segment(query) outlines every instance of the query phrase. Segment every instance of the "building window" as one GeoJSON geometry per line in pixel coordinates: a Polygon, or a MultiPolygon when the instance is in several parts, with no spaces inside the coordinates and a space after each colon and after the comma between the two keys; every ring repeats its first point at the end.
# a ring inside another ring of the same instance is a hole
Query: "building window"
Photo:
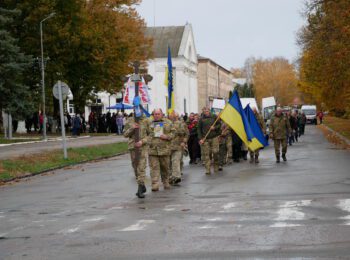
{"type": "Polygon", "coordinates": [[[186,98],[184,98],[184,113],[187,113],[187,109],[186,98]]]}

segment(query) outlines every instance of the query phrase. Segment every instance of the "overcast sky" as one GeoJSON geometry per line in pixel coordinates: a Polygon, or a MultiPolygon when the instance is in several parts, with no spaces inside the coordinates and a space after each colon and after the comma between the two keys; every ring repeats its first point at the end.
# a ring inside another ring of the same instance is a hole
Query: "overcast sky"
{"type": "Polygon", "coordinates": [[[221,65],[229,69],[232,67],[242,67],[246,58],[252,56],[256,57],[269,58],[277,56],[282,56],[287,58],[292,61],[297,57],[298,51],[295,38],[297,32],[304,22],[300,14],[303,7],[304,0],[143,0],[141,5],[136,8],[145,20],[148,26],[153,26],[155,21],[155,26],[160,26],[183,25],[187,22],[191,23],[193,28],[197,53],[203,56],[209,57],[221,65]]]}

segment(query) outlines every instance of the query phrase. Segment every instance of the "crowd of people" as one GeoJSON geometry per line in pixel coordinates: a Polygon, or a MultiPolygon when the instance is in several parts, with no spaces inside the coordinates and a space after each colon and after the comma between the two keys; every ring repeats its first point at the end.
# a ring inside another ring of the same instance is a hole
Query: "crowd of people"
{"type": "MultiPolygon", "coordinates": [[[[125,113],[120,112],[114,113],[107,112],[106,114],[98,114],[91,112],[88,117],[88,121],[85,120],[85,115],[78,113],[72,116],[68,113],[64,113],[64,124],[66,132],[71,132],[73,136],[78,136],[82,133],[114,133],[118,135],[122,135],[127,117],[129,116],[125,113]]],[[[43,130],[44,118],[43,114],[39,111],[34,113],[30,116],[25,119],[25,126],[27,133],[32,133],[32,132],[41,134],[43,130]]],[[[57,123],[53,124],[54,118],[50,116],[47,116],[47,132],[60,132],[61,128],[60,117],[58,116],[55,117],[57,123]]]]}
{"type": "MultiPolygon", "coordinates": [[[[172,185],[178,185],[182,182],[183,162],[184,156],[189,155],[189,164],[203,164],[205,168],[205,174],[210,175],[222,171],[224,166],[243,160],[248,160],[248,153],[250,157],[250,163],[259,164],[259,150],[250,151],[235,132],[207,107],[204,107],[201,114],[192,113],[181,117],[173,111],[167,118],[160,109],[154,109],[151,118],[141,117],[137,123],[132,115],[125,123],[124,136],[129,139],[128,146],[136,180],[138,185],[136,196],[143,199],[147,190],[145,184],[147,161],[149,165],[151,178],[151,188],[153,192],[159,191],[161,182],[164,189],[170,189],[172,185]],[[135,143],[135,135],[139,137],[135,143]]],[[[271,119],[269,127],[270,131],[268,135],[264,121],[256,109],[252,109],[261,129],[267,138],[273,139],[276,157],[276,163],[280,163],[280,157],[282,156],[283,161],[287,161],[287,141],[292,140],[296,141],[305,132],[306,116],[295,111],[286,114],[278,107],[271,119]]]]}

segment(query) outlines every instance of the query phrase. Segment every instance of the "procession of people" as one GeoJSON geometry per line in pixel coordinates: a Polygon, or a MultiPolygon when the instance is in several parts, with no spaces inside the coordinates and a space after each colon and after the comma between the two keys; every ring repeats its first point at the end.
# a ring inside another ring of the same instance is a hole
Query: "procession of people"
{"type": "MultiPolygon", "coordinates": [[[[250,163],[258,165],[261,148],[252,150],[245,145],[235,131],[208,107],[204,107],[201,114],[192,113],[181,117],[174,110],[167,117],[160,108],[154,110],[148,119],[144,114],[139,118],[139,122],[135,122],[134,116],[130,116],[126,122],[123,135],[129,139],[129,148],[132,165],[138,186],[136,196],[143,199],[147,190],[145,183],[146,176],[147,160],[150,170],[152,192],[160,191],[161,183],[164,190],[180,185],[182,181],[184,157],[189,155],[189,165],[201,163],[204,167],[206,175],[217,174],[225,166],[241,160],[248,160],[247,156],[248,152],[250,156],[250,163]],[[136,134],[139,141],[135,142],[136,134]]],[[[287,144],[292,137],[296,142],[305,128],[302,114],[294,110],[290,115],[283,113],[279,106],[272,117],[269,127],[270,132],[268,136],[264,120],[255,107],[252,110],[262,133],[268,138],[273,140],[276,158],[276,163],[280,163],[280,157],[282,156],[283,161],[287,161],[287,144]]]]}

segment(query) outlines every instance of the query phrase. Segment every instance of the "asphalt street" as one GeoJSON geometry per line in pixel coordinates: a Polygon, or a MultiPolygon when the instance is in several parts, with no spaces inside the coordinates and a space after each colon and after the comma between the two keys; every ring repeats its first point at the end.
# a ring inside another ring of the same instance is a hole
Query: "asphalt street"
{"type": "MultiPolygon", "coordinates": [[[[153,193],[148,191],[145,199],[136,199],[136,186],[128,155],[59,170],[54,173],[34,177],[20,183],[0,187],[0,259],[207,259],[350,259],[350,152],[338,149],[328,142],[315,126],[307,126],[305,135],[300,142],[288,148],[288,162],[276,164],[272,146],[261,152],[261,163],[257,165],[244,162],[225,167],[223,172],[209,176],[205,176],[203,166],[185,166],[183,183],[178,187],[153,193]]],[[[148,176],[147,187],[150,191],[150,181],[148,176]]]]}
{"type": "MultiPolygon", "coordinates": [[[[40,141],[24,143],[17,143],[9,145],[0,145],[0,159],[6,159],[25,155],[27,156],[31,154],[38,153],[48,152],[53,150],[62,149],[62,139],[58,138],[53,139],[55,140],[44,141],[40,141]]],[[[122,141],[127,141],[124,137],[111,134],[107,136],[84,136],[76,138],[66,138],[67,148],[73,148],[89,146],[105,144],[121,142],[122,141]]]]}

